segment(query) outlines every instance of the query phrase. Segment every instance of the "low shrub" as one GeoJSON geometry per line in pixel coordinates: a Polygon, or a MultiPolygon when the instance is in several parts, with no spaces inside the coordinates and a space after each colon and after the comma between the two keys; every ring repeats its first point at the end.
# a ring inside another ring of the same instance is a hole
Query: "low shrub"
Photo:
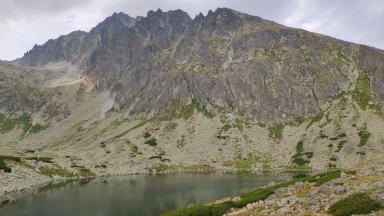
{"type": "Polygon", "coordinates": [[[146,141],[145,143],[151,146],[156,146],[157,144],[157,143],[156,139],[152,137],[152,138],[146,141]]]}
{"type": "Polygon", "coordinates": [[[145,138],[147,138],[151,137],[151,134],[147,132],[145,132],[144,137],[145,138]]]}
{"type": "Polygon", "coordinates": [[[277,140],[281,140],[283,137],[283,133],[285,125],[281,123],[274,123],[267,128],[269,132],[269,137],[273,138],[277,140]]]}
{"type": "Polygon", "coordinates": [[[0,160],[0,170],[4,170],[2,171],[10,173],[12,170],[11,168],[7,166],[3,160],[0,160]]]}
{"type": "Polygon", "coordinates": [[[364,145],[368,142],[368,138],[369,138],[371,134],[369,132],[365,131],[360,131],[359,130],[358,135],[360,138],[360,142],[359,146],[363,146],[364,145]]]}
{"type": "Polygon", "coordinates": [[[335,216],[348,216],[356,214],[367,214],[372,212],[384,208],[384,204],[376,200],[371,199],[367,193],[354,193],[348,197],[341,200],[335,203],[329,208],[328,213],[329,213],[335,216]]]}

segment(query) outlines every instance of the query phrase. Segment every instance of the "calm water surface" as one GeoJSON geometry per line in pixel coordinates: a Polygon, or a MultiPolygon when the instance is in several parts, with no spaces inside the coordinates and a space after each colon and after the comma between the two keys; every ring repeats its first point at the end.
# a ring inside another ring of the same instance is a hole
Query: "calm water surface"
{"type": "Polygon", "coordinates": [[[141,216],[158,215],[164,211],[182,207],[192,203],[203,203],[212,201],[219,198],[236,195],[251,190],[256,187],[265,185],[272,181],[278,182],[288,179],[289,175],[246,175],[242,176],[230,175],[216,175],[168,175],[146,176],[131,176],[107,179],[106,181],[94,180],[86,184],[79,182],[68,183],[58,186],[51,186],[46,188],[38,193],[28,195],[13,204],[0,208],[0,215],[3,216],[141,216]]]}

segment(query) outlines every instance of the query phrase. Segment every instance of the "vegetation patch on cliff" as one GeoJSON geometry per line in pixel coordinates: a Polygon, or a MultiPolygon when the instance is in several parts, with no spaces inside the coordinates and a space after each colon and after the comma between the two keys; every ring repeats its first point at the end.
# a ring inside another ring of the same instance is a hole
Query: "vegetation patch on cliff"
{"type": "Polygon", "coordinates": [[[359,135],[360,141],[359,146],[363,146],[367,143],[369,138],[371,134],[368,131],[362,130],[358,132],[358,137],[359,135]]]}
{"type": "Polygon", "coordinates": [[[270,137],[277,140],[281,140],[283,136],[283,132],[285,125],[281,123],[273,123],[272,125],[268,126],[269,136],[270,137]]]}
{"type": "Polygon", "coordinates": [[[313,152],[306,152],[304,153],[303,141],[299,141],[296,146],[296,154],[292,156],[293,161],[296,165],[301,166],[305,165],[311,162],[308,160],[313,157],[313,152]],[[307,158],[302,158],[305,157],[307,158]]]}
{"type": "Polygon", "coordinates": [[[45,126],[38,124],[33,124],[31,121],[31,117],[27,114],[25,114],[25,113],[18,117],[14,119],[8,118],[3,114],[0,113],[0,133],[6,133],[12,130],[17,127],[20,127],[23,131],[25,133],[37,133],[46,128],[45,127],[45,126]]]}

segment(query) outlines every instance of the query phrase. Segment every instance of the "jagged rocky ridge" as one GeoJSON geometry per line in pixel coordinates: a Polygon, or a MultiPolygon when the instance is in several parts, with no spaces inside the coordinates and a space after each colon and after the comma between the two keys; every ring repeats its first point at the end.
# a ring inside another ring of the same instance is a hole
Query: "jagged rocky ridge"
{"type": "Polygon", "coordinates": [[[149,11],[146,17],[132,18],[122,13],[112,15],[89,32],[75,32],[48,42],[41,46],[36,46],[22,58],[17,61],[24,65],[41,66],[54,62],[65,61],[77,65],[96,90],[111,89],[120,107],[130,109],[132,114],[141,114],[156,113],[169,107],[173,100],[185,105],[195,100],[214,112],[233,112],[250,114],[259,120],[278,121],[288,121],[299,116],[309,116],[321,111],[320,104],[331,97],[349,89],[359,73],[365,73],[370,77],[372,89],[382,102],[384,100],[383,77],[384,53],[380,50],[347,42],[297,29],[289,28],[260,18],[248,15],[225,8],[219,8],[214,12],[210,11],[205,17],[201,14],[192,19],[184,12],[180,10],[165,12],[160,11],[149,11]]]}

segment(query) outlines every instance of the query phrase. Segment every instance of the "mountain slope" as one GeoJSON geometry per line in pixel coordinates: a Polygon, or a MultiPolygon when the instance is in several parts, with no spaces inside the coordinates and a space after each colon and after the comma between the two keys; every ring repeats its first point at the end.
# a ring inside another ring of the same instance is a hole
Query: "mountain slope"
{"type": "Polygon", "coordinates": [[[384,117],[382,109],[384,69],[384,51],[285,26],[225,8],[210,11],[205,17],[201,14],[192,19],[182,10],[164,12],[160,10],[148,12],[146,17],[132,18],[122,13],[114,14],[98,25],[88,33],[76,32],[36,47],[15,62],[19,66],[3,65],[0,69],[1,81],[7,85],[0,85],[0,92],[8,92],[0,96],[0,107],[6,118],[0,119],[0,127],[7,126],[8,122],[16,122],[11,129],[2,131],[0,145],[2,153],[26,157],[41,156],[53,157],[56,164],[77,174],[79,167],[85,167],[97,175],[183,170],[210,171],[216,169],[230,171],[236,170],[295,169],[325,169],[337,167],[345,168],[369,159],[382,156],[384,149],[383,141],[384,117]],[[18,124],[17,118],[28,114],[31,124],[44,125],[35,133],[21,130],[25,124],[18,124]],[[47,96],[28,98],[29,85],[37,88],[47,96]],[[24,77],[9,77],[15,70],[16,66],[24,77]],[[25,94],[11,92],[14,87],[20,87],[25,94]],[[19,79],[27,84],[18,84],[19,79]],[[26,78],[37,81],[31,83],[26,78]]]}
{"type": "MultiPolygon", "coordinates": [[[[185,12],[179,11],[163,12],[159,10],[149,12],[147,17],[127,18],[127,25],[113,17],[125,15],[115,14],[94,28],[88,35],[82,49],[83,61],[78,63],[83,74],[87,76],[88,84],[98,90],[110,89],[115,96],[116,102],[122,108],[129,108],[132,114],[156,113],[169,106],[174,100],[186,104],[196,101],[214,112],[224,111],[250,114],[261,120],[275,120],[286,121],[282,116],[289,120],[299,117],[312,115],[320,111],[320,104],[329,98],[349,89],[360,73],[367,73],[372,81],[372,88],[382,102],[384,95],[381,83],[383,79],[383,66],[384,56],[382,51],[359,45],[349,43],[301,30],[284,27],[275,23],[227,9],[222,7],[214,12],[210,11],[207,16],[199,15],[192,21],[185,12]],[[103,28],[114,30],[99,30],[103,28]]],[[[24,63],[29,53],[19,61],[24,63]]],[[[79,59],[75,50],[74,59],[79,59]]]]}

